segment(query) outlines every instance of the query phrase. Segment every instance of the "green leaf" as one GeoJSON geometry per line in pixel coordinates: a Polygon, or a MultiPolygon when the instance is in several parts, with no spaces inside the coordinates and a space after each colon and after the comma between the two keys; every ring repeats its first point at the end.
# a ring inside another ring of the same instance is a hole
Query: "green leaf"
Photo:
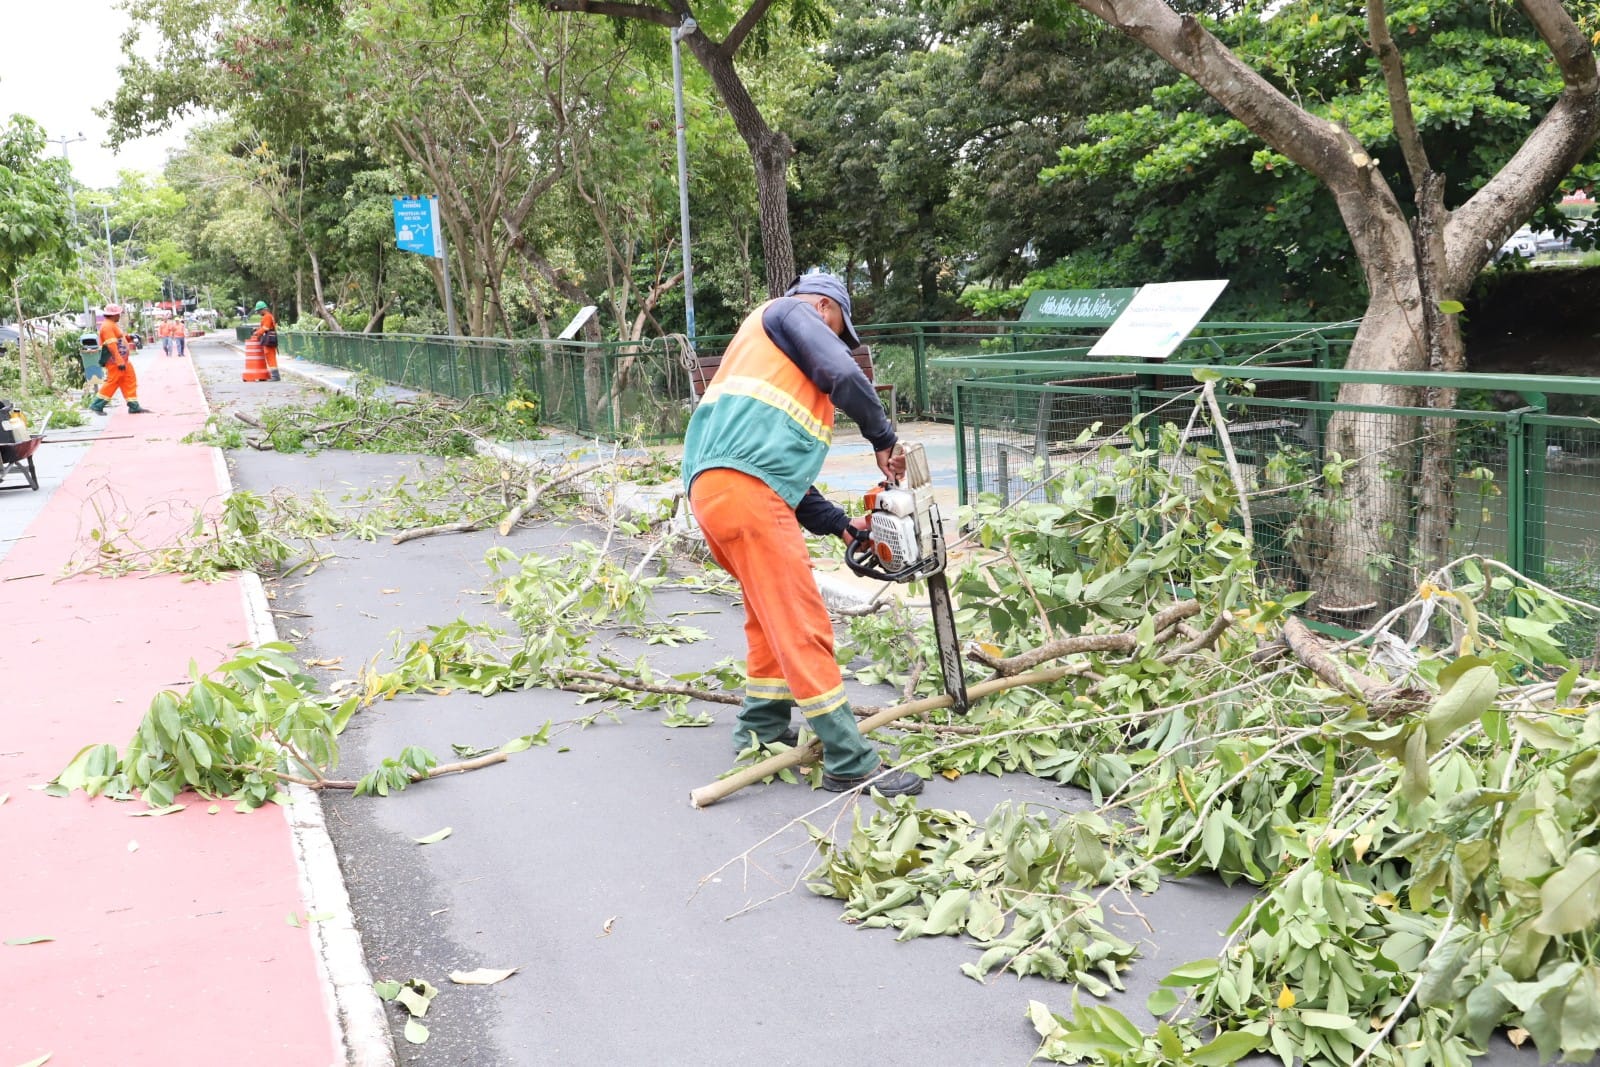
{"type": "Polygon", "coordinates": [[[176,813],[185,809],[186,805],[175,803],[167,806],[130,813],[130,817],[159,817],[176,813]]]}
{"type": "Polygon", "coordinates": [[[1424,719],[1428,751],[1436,751],[1446,738],[1457,729],[1477,718],[1494,704],[1499,690],[1498,675],[1492,666],[1473,666],[1462,674],[1437,698],[1424,719]]]}
{"type": "Polygon", "coordinates": [[[1230,1031],[1220,1034],[1211,1041],[1190,1053],[1190,1062],[1199,1067],[1227,1067],[1260,1047],[1261,1037],[1241,1031],[1230,1031]]]}
{"type": "Polygon", "coordinates": [[[1180,1001],[1176,992],[1169,988],[1158,988],[1147,997],[1146,1010],[1154,1016],[1162,1016],[1176,1009],[1180,1001]]]}
{"type": "Polygon", "coordinates": [[[418,845],[427,845],[439,842],[452,835],[453,828],[446,827],[424,837],[414,839],[418,845]]]}
{"type": "Polygon", "coordinates": [[[1600,968],[1591,965],[1584,968],[1568,990],[1561,1015],[1561,1048],[1570,1061],[1590,1057],[1600,1045],[1600,968]]]}
{"type": "Polygon", "coordinates": [[[1443,300],[1438,302],[1438,308],[1441,313],[1448,315],[1461,314],[1465,309],[1464,304],[1458,301],[1452,300],[1443,300]]]}
{"type": "Polygon", "coordinates": [[[377,980],[373,982],[374,991],[385,1001],[393,1001],[401,989],[401,983],[393,980],[377,980]]]}
{"type": "Polygon", "coordinates": [[[1600,918],[1600,853],[1586,847],[1572,853],[1564,866],[1545,881],[1540,891],[1541,913],[1534,926],[1538,932],[1553,935],[1569,934],[1587,929],[1600,918]]]}
{"type": "Polygon", "coordinates": [[[1197,985],[1215,976],[1220,968],[1216,958],[1208,958],[1184,964],[1168,973],[1159,983],[1163,986],[1185,987],[1197,985]]]}
{"type": "Polygon", "coordinates": [[[1411,730],[1406,742],[1400,788],[1401,796],[1411,804],[1419,803],[1428,796],[1430,789],[1430,776],[1427,758],[1427,731],[1421,727],[1411,730]]]}
{"type": "Polygon", "coordinates": [[[930,910],[924,931],[928,936],[958,932],[962,927],[970,897],[970,890],[964,887],[954,887],[943,892],[930,910]]]}
{"type": "Polygon", "coordinates": [[[10,946],[23,946],[41,943],[52,942],[56,939],[51,936],[23,936],[14,938],[7,939],[4,944],[10,946]]]}
{"type": "Polygon", "coordinates": [[[1226,842],[1226,835],[1228,827],[1226,816],[1221,812],[1214,812],[1207,818],[1202,835],[1202,851],[1210,866],[1216,868],[1220,866],[1226,842]]]}
{"type": "Polygon", "coordinates": [[[425,1016],[430,1006],[432,997],[417,990],[414,985],[409,983],[400,989],[395,999],[416,1019],[425,1016]]]}
{"type": "Polygon", "coordinates": [[[405,1038],[408,1042],[419,1045],[425,1043],[430,1035],[428,1028],[419,1019],[412,1017],[407,1020],[404,1031],[405,1038]]]}
{"type": "Polygon", "coordinates": [[[1298,1013],[1300,1020],[1308,1027],[1318,1029],[1335,1031],[1347,1029],[1355,1025],[1354,1021],[1349,1016],[1325,1011],[1307,1010],[1298,1013]]]}

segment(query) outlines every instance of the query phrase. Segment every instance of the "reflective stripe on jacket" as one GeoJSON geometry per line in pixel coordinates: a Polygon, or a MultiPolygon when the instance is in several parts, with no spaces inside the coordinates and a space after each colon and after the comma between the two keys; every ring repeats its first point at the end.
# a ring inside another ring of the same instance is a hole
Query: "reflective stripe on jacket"
{"type": "Polygon", "coordinates": [[[791,508],[797,505],[820,472],[833,436],[834,403],[767,334],[762,317],[770,301],[748,316],[727,348],[719,368],[692,417],[685,437],[684,478],[687,487],[702,470],[718,467],[740,470],[767,483],[791,508]]]}

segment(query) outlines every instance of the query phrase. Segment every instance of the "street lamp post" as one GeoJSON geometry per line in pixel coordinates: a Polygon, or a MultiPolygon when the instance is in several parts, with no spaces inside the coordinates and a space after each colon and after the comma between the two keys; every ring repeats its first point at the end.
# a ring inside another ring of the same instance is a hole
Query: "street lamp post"
{"type": "Polygon", "coordinates": [[[103,203],[100,207],[102,212],[105,237],[107,248],[110,271],[110,280],[113,303],[120,304],[120,298],[118,294],[116,278],[116,268],[113,251],[108,209],[103,203]]]}
{"type": "MultiPolygon", "coordinates": [[[[86,141],[86,137],[81,133],[70,138],[64,136],[46,139],[51,143],[60,144],[63,157],[67,162],[69,170],[68,181],[69,203],[73,227],[75,252],[81,269],[81,249],[76,240],[79,223],[76,207],[75,190],[72,186],[71,166],[68,148],[70,144],[86,141]]],[[[90,305],[88,294],[84,293],[84,329],[93,330],[95,320],[90,305]]]]}
{"type": "Polygon", "coordinates": [[[683,97],[683,77],[679,46],[682,39],[697,30],[697,23],[693,18],[685,17],[682,23],[671,31],[671,51],[673,72],[680,216],[686,327],[686,334],[691,347],[695,338],[694,290],[691,258],[686,133],[683,97]]]}

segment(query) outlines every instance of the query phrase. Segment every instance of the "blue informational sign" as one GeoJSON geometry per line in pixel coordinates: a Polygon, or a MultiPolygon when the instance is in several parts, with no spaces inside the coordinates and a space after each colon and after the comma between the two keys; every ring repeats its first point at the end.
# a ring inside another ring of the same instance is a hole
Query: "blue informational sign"
{"type": "Polygon", "coordinates": [[[439,237],[439,222],[437,200],[433,197],[399,197],[393,199],[394,222],[397,247],[401,250],[435,258],[442,258],[443,241],[439,237]]]}

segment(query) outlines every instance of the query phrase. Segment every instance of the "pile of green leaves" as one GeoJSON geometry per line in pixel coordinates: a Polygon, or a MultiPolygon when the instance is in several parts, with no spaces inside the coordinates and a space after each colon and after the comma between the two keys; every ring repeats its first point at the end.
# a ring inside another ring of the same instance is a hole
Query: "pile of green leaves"
{"type": "Polygon", "coordinates": [[[919,936],[964,936],[983,953],[976,963],[963,964],[963,972],[978,980],[999,969],[1074,982],[1099,995],[1124,988],[1119,974],[1134,956],[1134,947],[1105,928],[1100,902],[1084,888],[1106,884],[1118,877],[1130,878],[1146,891],[1155,889],[1154,871],[1129,871],[1117,843],[1132,831],[1090,813],[1054,819],[1003,804],[981,825],[964,813],[918,808],[911,798],[879,799],[880,810],[864,823],[859,817],[849,843],[835,849],[827,833],[813,832],[829,857],[807,882],[812,892],[844,900],[846,920],[869,928],[892,927],[901,931],[899,941],[919,936]]]}
{"type": "Polygon", "coordinates": [[[539,397],[523,390],[510,397],[476,396],[460,401],[424,392],[400,396],[365,377],[357,377],[348,391],[325,393],[313,407],[275,406],[263,410],[259,416],[265,443],[280,452],[334,449],[390,453],[403,452],[450,456],[473,455],[478,439],[498,437],[528,439],[542,436],[538,428],[539,397]]]}
{"type": "Polygon", "coordinates": [[[232,799],[244,811],[278,798],[280,781],[318,778],[338,763],[337,737],[360,705],[356,698],[341,700],[320,694],[315,679],[298,668],[289,645],[275,643],[244,651],[205,676],[191,663],[191,686],[182,694],[169,690],[157,694],[125,750],[120,755],[114,745],[98,744],[83,748],[49,786],[60,795],[80,788],[91,796],[105,795],[127,800],[136,789],[151,808],[169,807],[178,793],[191,789],[203,796],[232,799]]]}
{"type": "MultiPolygon", "coordinates": [[[[329,779],[339,762],[338,738],[354,714],[377,696],[418,689],[421,683],[402,674],[391,693],[341,696],[322,693],[316,679],[296,665],[290,645],[273,643],[246,650],[204,675],[191,663],[191,686],[183,693],[167,690],[157,694],[124,751],[105,743],[86,746],[45,789],[58,797],[77,790],[127,801],[137,792],[151,809],[170,809],[177,795],[189,789],[203,797],[232,799],[241,812],[281,798],[281,785],[292,782],[315,788],[351,788],[357,794],[387,795],[429,777],[439,762],[429,750],[410,746],[355,782],[329,779]]],[[[472,754],[513,753],[549,743],[548,723],[539,731],[472,754]]]]}
{"type": "MultiPolygon", "coordinates": [[[[1103,843],[1102,891],[1137,889],[1137,878],[1207,873],[1261,887],[1214,957],[1173,970],[1148,1006],[1162,1020],[1148,1033],[1108,1006],[1076,1006],[1065,1016],[1037,1003],[1030,1010],[1045,1059],[1102,1064],[1228,1064],[1259,1048],[1290,1064],[1465,1065],[1500,1026],[1551,1056],[1588,1057],[1600,1043],[1600,965],[1590,933],[1600,917],[1600,706],[1559,640],[1573,629],[1580,606],[1489,561],[1460,560],[1435,576],[1402,611],[1415,663],[1396,665],[1362,642],[1334,648],[1339,685],[1274,646],[1296,602],[1269,599],[1255,584],[1249,550],[1236,529],[1227,484],[1197,470],[1178,485],[1153,462],[1167,446],[1154,434],[1149,452],[1099,453],[1102,473],[1086,464],[1061,479],[1052,504],[1019,509],[980,502],[974,535],[991,553],[956,577],[962,635],[1013,653],[1070,635],[1135,632],[1134,652],[1083,652],[1074,674],[1049,688],[1010,691],[901,738],[899,756],[943,775],[1018,770],[1086,789],[1098,826],[1129,826],[1103,843]],[[1200,600],[1195,630],[1227,610],[1231,621],[1214,645],[1171,656],[1150,621],[1177,594],[1200,600]]],[[[1082,836],[1084,815],[1008,811],[982,829],[947,811],[901,818],[890,809],[837,845],[823,838],[813,889],[847,900],[846,917],[899,928],[902,937],[964,933],[992,953],[967,973],[1060,948],[1053,923],[1040,935],[1027,903],[1063,894],[1062,873],[1097,884],[1073,864],[966,863],[999,849],[995,826],[1064,854],[1082,836]],[[1003,935],[987,905],[1012,924],[1003,935]]],[[[923,656],[917,693],[937,685],[931,634],[907,635],[893,618],[853,619],[851,653],[902,685],[919,672],[880,667],[923,656]]],[[[1119,936],[1085,922],[1072,949],[1087,958],[1133,962],[1119,936]]],[[[1101,994],[1108,978],[1066,965],[1038,970],[1101,994]]]]}

